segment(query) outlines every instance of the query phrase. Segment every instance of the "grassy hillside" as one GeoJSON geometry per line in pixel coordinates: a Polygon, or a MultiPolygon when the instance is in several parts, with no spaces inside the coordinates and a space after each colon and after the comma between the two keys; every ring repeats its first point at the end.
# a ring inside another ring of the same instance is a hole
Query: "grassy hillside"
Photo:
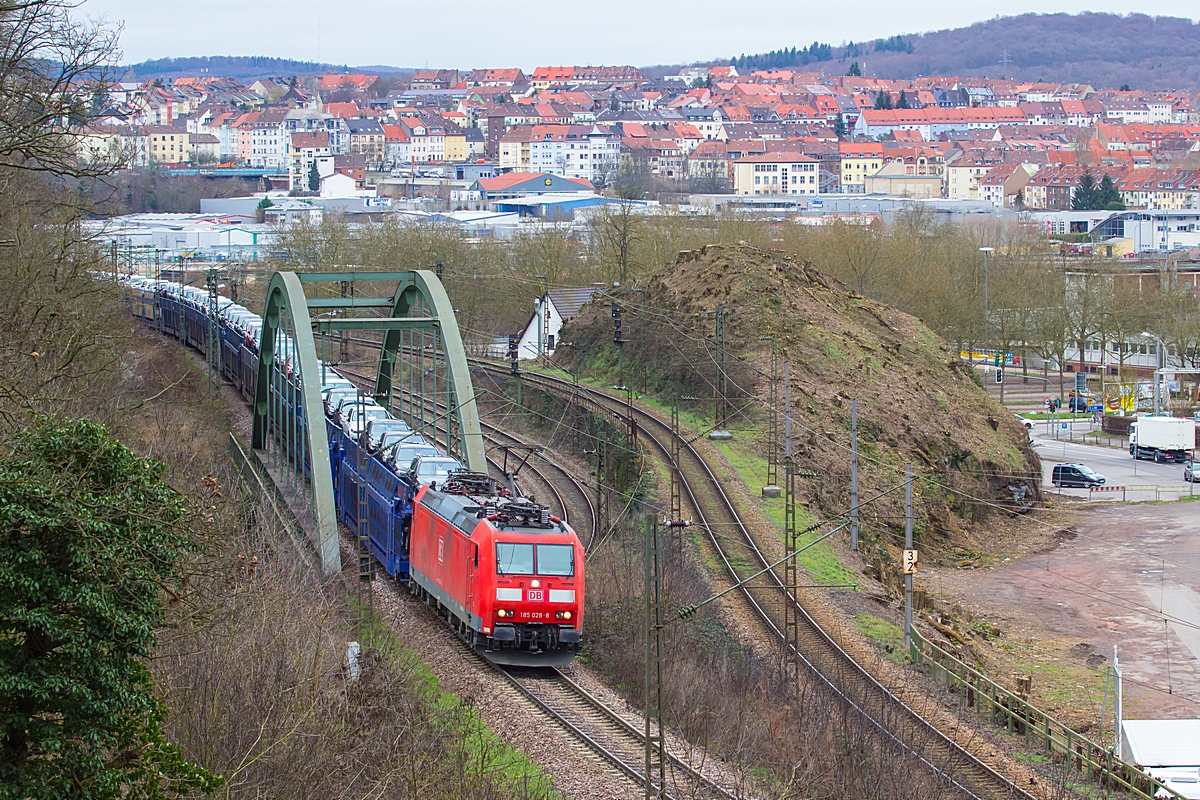
{"type": "MultiPolygon", "coordinates": [[[[722,305],[726,313],[727,370],[734,413],[729,425],[744,456],[765,460],[770,367],[770,336],[775,336],[780,360],[789,360],[796,467],[811,475],[800,481],[805,502],[814,513],[830,516],[849,506],[850,399],[858,398],[861,492],[864,500],[902,481],[905,462],[911,461],[917,478],[917,531],[931,547],[930,560],[951,559],[965,551],[987,549],[983,523],[994,513],[989,503],[1014,507],[1014,495],[1026,503],[1037,496],[1041,470],[1022,426],[987,395],[959,356],[916,318],[848,291],[806,263],[745,245],[686,251],[673,263],[653,273],[625,294],[625,380],[666,405],[677,396],[684,414],[699,431],[711,424],[717,375],[713,312],[722,305]]],[[[573,342],[578,366],[593,373],[610,373],[616,361],[608,303],[589,308],[564,329],[563,342],[573,342]]],[[[903,494],[901,490],[863,510],[871,539],[894,546],[903,526],[903,494]]]]}

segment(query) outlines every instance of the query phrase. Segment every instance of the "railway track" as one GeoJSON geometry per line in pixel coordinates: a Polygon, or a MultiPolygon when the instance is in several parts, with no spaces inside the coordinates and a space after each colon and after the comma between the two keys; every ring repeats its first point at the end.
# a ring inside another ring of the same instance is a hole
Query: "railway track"
{"type": "MultiPolygon", "coordinates": [[[[644,733],[558,669],[525,669],[496,666],[496,670],[515,688],[592,750],[608,761],[639,785],[644,785],[644,733]]],[[[739,795],[724,788],[679,758],[667,753],[667,797],[731,799],[739,795]]]]}
{"type": "MultiPolygon", "coordinates": [[[[939,777],[970,796],[982,800],[1008,798],[1037,799],[977,755],[939,729],[882,684],[840,646],[811,616],[799,599],[785,591],[780,577],[770,570],[771,588],[743,587],[741,597],[764,626],[770,638],[783,641],[784,603],[794,603],[799,612],[800,628],[799,657],[817,679],[865,716],[879,731],[918,758],[939,777]]],[[[756,571],[770,563],[705,460],[686,439],[680,442],[682,494],[735,582],[745,577],[734,568],[734,563],[754,563],[756,571]],[[731,533],[717,534],[713,525],[731,533]]],[[[601,406],[625,415],[630,407],[624,401],[600,390],[545,375],[523,372],[523,379],[557,392],[582,391],[601,406]]],[[[642,439],[648,442],[666,464],[671,464],[669,425],[634,405],[642,439]]],[[[508,369],[475,358],[471,365],[487,372],[508,374],[508,369]]]]}
{"type": "MultiPolygon", "coordinates": [[[[506,667],[488,664],[518,691],[600,757],[611,764],[640,786],[644,784],[644,733],[557,668],[537,669],[506,667]]],[[[675,787],[675,791],[668,791],[665,797],[731,799],[736,796],[675,755],[667,753],[668,784],[675,787]]],[[[578,494],[578,500],[587,508],[594,538],[595,511],[586,488],[567,470],[546,459],[578,494]]],[[[526,464],[546,486],[566,515],[569,505],[552,479],[539,469],[526,464]]],[[[487,440],[501,446],[507,441],[523,446],[527,444],[521,438],[485,424],[490,432],[484,434],[487,440]]],[[[349,379],[368,385],[369,377],[345,368],[338,370],[349,379]]],[[[503,472],[502,465],[489,455],[488,461],[496,471],[503,472]]],[[[444,404],[430,403],[427,407],[444,408],[444,404]]]]}

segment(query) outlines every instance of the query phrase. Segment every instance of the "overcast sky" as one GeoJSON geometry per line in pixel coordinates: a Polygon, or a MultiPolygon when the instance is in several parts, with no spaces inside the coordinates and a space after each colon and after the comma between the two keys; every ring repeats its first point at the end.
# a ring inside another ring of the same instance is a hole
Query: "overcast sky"
{"type": "Polygon", "coordinates": [[[1127,11],[1198,19],[1200,6],[1195,0],[1144,0],[1136,4],[1106,0],[985,0],[968,4],[957,0],[814,2],[810,0],[604,0],[582,3],[478,1],[347,0],[338,4],[320,0],[209,0],[201,3],[172,0],[85,0],[80,13],[124,24],[121,42],[125,64],[161,57],[212,55],[260,55],[354,65],[485,67],[573,64],[649,64],[690,62],[808,44],[815,40],[835,44],[967,25],[997,15],[1013,15],[1030,11],[1127,11]]]}

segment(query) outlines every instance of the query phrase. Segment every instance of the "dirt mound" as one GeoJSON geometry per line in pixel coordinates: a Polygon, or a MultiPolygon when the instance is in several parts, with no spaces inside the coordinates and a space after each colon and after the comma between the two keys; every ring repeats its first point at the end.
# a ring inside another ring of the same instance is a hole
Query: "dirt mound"
{"type": "MultiPolygon", "coordinates": [[[[923,536],[923,560],[948,561],[988,548],[982,524],[1001,506],[1018,511],[1039,497],[1040,467],[1023,426],[986,393],[966,363],[918,319],[855,294],[811,266],[778,253],[741,246],[711,246],[681,253],[676,260],[624,293],[625,381],[668,402],[671,397],[710,398],[719,392],[714,312],[724,306],[727,375],[732,409],[749,408],[730,418],[739,448],[750,438],[756,455],[766,458],[768,415],[762,401],[770,396],[771,336],[775,336],[781,372],[784,358],[790,365],[794,449],[797,468],[813,476],[802,480],[806,501],[823,515],[838,513],[849,504],[851,398],[858,398],[861,497],[863,501],[903,480],[905,461],[922,480],[917,486],[917,534],[923,536]],[[755,426],[749,437],[736,434],[755,426]]],[[[589,370],[602,370],[616,362],[609,305],[594,304],[569,324],[563,335],[589,370]]],[[[898,531],[903,531],[903,491],[863,508],[863,517],[874,540],[894,551],[898,531]]],[[[711,419],[714,400],[697,400],[690,407],[711,419]]]]}

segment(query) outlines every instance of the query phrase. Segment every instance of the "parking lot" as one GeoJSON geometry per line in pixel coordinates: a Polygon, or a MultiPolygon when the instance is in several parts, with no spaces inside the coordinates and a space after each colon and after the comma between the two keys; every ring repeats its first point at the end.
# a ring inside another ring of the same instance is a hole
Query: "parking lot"
{"type": "Polygon", "coordinates": [[[1032,443],[1043,463],[1043,486],[1045,491],[1068,496],[1089,498],[1088,489],[1069,488],[1060,489],[1052,485],[1051,476],[1054,465],[1062,463],[1084,464],[1105,477],[1107,487],[1167,487],[1169,491],[1155,491],[1151,489],[1138,489],[1125,492],[1113,491],[1091,493],[1091,500],[1173,500],[1190,494],[1200,489],[1183,481],[1183,465],[1132,459],[1127,449],[1080,443],[1084,434],[1094,430],[1089,422],[1077,421],[1063,428],[1061,422],[1050,428],[1044,423],[1035,423],[1031,433],[1032,443]]]}

